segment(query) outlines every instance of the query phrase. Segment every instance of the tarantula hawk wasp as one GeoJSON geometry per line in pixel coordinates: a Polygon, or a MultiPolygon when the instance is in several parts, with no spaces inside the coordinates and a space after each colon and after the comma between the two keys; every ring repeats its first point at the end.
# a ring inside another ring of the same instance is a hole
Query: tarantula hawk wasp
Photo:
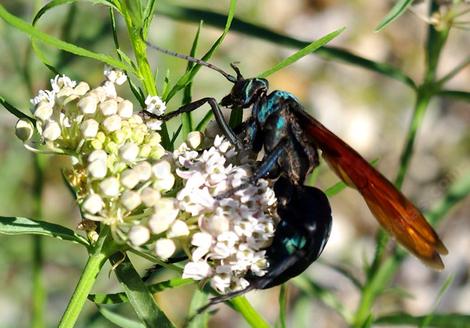
{"type": "Polygon", "coordinates": [[[230,93],[218,103],[216,99],[208,97],[189,103],[166,115],[156,117],[166,121],[182,113],[192,111],[208,103],[221,129],[228,140],[239,148],[247,147],[256,153],[264,149],[265,155],[252,177],[254,183],[260,178],[278,178],[274,185],[275,193],[279,200],[278,212],[281,221],[275,233],[273,244],[267,250],[267,256],[270,266],[266,275],[262,277],[247,277],[251,284],[247,289],[220,296],[212,299],[208,306],[221,302],[252,289],[264,289],[280,284],[304,271],[320,254],[329,236],[331,225],[331,211],[327,198],[320,190],[302,185],[306,177],[319,163],[319,150],[330,167],[342,181],[359,192],[365,200],[371,212],[382,226],[387,231],[412,253],[427,265],[438,270],[444,267],[440,255],[445,255],[448,251],[440,238],[421,213],[398,189],[371,165],[357,152],[305,111],[295,96],[288,92],[276,90],[268,94],[268,80],[261,78],[244,78],[237,67],[231,64],[237,76],[232,76],[219,68],[196,58],[176,53],[147,43],[152,49],[211,68],[222,74],[226,79],[234,84],[230,93]],[[229,126],[225,120],[219,105],[236,110],[251,108],[251,115],[243,124],[241,136],[237,135],[229,126]],[[312,243],[308,238],[317,240],[312,243]]]}

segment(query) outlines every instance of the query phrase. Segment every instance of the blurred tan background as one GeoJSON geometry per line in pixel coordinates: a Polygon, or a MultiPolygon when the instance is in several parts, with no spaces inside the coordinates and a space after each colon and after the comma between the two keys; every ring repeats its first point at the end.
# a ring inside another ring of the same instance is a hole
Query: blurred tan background
{"type": "MultiPolygon", "coordinates": [[[[288,90],[298,97],[310,113],[370,160],[378,159],[378,169],[391,179],[395,177],[414,101],[414,94],[402,83],[366,70],[311,55],[270,77],[271,89],[288,90]]],[[[423,48],[427,24],[409,11],[380,33],[374,32],[374,28],[391,7],[393,1],[295,0],[240,0],[236,17],[308,42],[344,26],[347,30],[331,43],[367,58],[395,65],[418,82],[422,80],[425,56],[423,48]]],[[[450,98],[435,98],[429,106],[423,126],[418,135],[413,159],[403,190],[424,211],[431,209],[452,184],[468,173],[470,166],[470,104],[450,98]]],[[[433,311],[440,286],[451,276],[454,281],[437,306],[437,311],[470,313],[470,239],[469,198],[454,208],[437,228],[451,253],[445,258],[446,269],[439,273],[431,271],[414,258],[406,259],[391,290],[376,302],[377,312],[386,313],[403,309],[417,315],[433,311]],[[397,294],[410,294],[398,301],[397,294]]],[[[334,221],[331,237],[320,262],[311,266],[308,272],[317,282],[334,291],[349,309],[357,304],[359,294],[349,281],[331,269],[327,264],[339,264],[362,279],[364,261],[370,261],[374,250],[374,239],[378,226],[359,195],[354,190],[346,190],[331,199],[334,221]]],[[[35,57],[27,52],[30,42],[29,38],[0,21],[0,95],[27,112],[29,100],[38,90],[46,87],[51,74],[35,57]],[[28,86],[24,78],[24,67],[30,67],[32,85],[28,86]]],[[[31,177],[34,173],[32,157],[14,136],[15,119],[7,111],[0,111],[0,216],[31,216],[33,206],[31,177]]],[[[0,240],[0,327],[29,327],[30,285],[31,238],[2,236],[0,240]]],[[[69,35],[63,35],[64,23],[70,19],[70,6],[63,6],[48,12],[38,25],[41,30],[100,52],[113,54],[113,43],[106,8],[81,2],[75,7],[69,35]]],[[[48,296],[47,317],[51,327],[56,324],[76,283],[86,259],[85,251],[74,244],[44,239],[45,281],[48,296]]],[[[230,62],[239,61],[242,72],[247,76],[262,72],[290,54],[294,50],[231,32],[211,62],[228,70],[230,62]]],[[[49,158],[45,179],[43,219],[75,228],[79,220],[77,208],[61,180],[60,169],[65,163],[59,158],[49,158]]],[[[158,15],[153,22],[150,42],[188,54],[197,24],[178,22],[158,15]]],[[[343,327],[344,323],[336,313],[319,302],[310,299],[291,309],[290,316],[310,327],[343,327]]],[[[469,55],[470,35],[468,31],[453,29],[443,53],[438,72],[442,76],[469,55]]],[[[60,67],[61,72],[77,80],[85,80],[92,85],[98,85],[102,77],[102,65],[92,60],[67,56],[60,67]]],[[[229,92],[230,84],[215,72],[202,68],[193,87],[193,98],[213,96],[219,99],[229,92]]],[[[180,323],[189,303],[191,287],[158,294],[159,302],[171,318],[180,323]]],[[[272,322],[276,320],[278,289],[252,293],[248,296],[256,308],[272,322]]],[[[30,22],[41,1],[2,0],[2,4],[10,11],[30,22]]],[[[162,73],[170,69],[173,80],[186,68],[186,62],[154,53],[152,65],[157,65],[162,73]]],[[[245,323],[227,306],[219,306],[220,311],[211,323],[212,327],[246,327],[245,323]]],[[[228,1],[171,1],[179,5],[208,9],[222,13],[226,12],[228,1]]],[[[202,55],[220,34],[220,30],[204,25],[198,54],[202,55]]],[[[449,89],[470,90],[470,72],[468,68],[447,83],[449,89]]],[[[105,269],[96,290],[116,292],[119,288],[105,269]]],[[[338,180],[324,166],[317,184],[326,189],[338,180]]],[[[88,304],[81,318],[81,326],[87,326],[84,318],[97,312],[93,305],[88,304]]],[[[125,28],[121,21],[119,25],[123,49],[129,54],[125,28]]],[[[103,320],[93,322],[96,327],[114,327],[103,320]]],[[[45,46],[49,58],[57,58],[56,50],[45,46]]],[[[426,15],[426,2],[414,8],[418,12],[426,15]]],[[[179,107],[180,101],[177,96],[167,107],[179,107]]],[[[290,297],[297,297],[296,288],[291,286],[290,297]]],[[[126,86],[119,91],[132,98],[126,86]]],[[[149,264],[137,261],[141,269],[149,264]]]]}

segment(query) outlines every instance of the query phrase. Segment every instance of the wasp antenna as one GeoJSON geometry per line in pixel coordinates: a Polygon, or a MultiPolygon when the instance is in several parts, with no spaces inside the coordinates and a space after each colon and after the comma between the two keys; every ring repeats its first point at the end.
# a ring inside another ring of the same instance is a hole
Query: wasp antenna
{"type": "MultiPolygon", "coordinates": [[[[225,72],[225,71],[218,67],[214,65],[197,58],[187,55],[178,53],[152,44],[146,41],[144,42],[151,48],[158,51],[168,55],[189,61],[212,69],[218,72],[224,76],[227,80],[233,83],[237,82],[237,78],[225,72]]],[[[237,76],[238,78],[238,74],[237,72],[237,76]]]]}
{"type": "Polygon", "coordinates": [[[237,76],[237,80],[242,80],[244,79],[240,71],[240,70],[237,65],[241,62],[235,61],[237,62],[232,62],[230,65],[234,71],[235,71],[237,76]]]}

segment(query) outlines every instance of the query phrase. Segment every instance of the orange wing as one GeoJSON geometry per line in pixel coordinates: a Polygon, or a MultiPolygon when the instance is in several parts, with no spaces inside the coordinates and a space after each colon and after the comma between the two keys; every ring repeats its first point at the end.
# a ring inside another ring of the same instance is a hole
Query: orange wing
{"type": "Polygon", "coordinates": [[[411,252],[429,266],[439,270],[445,268],[440,256],[449,252],[437,234],[417,208],[389,181],[373,167],[358,153],[320,123],[301,109],[296,112],[299,123],[302,127],[314,140],[318,148],[322,151],[322,155],[338,176],[348,185],[358,190],[365,200],[369,208],[380,224],[411,252]]]}

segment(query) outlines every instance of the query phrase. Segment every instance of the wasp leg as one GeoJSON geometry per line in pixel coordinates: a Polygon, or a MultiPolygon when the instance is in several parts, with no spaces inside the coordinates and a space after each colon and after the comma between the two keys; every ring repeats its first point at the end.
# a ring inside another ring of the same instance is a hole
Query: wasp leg
{"type": "Polygon", "coordinates": [[[224,135],[229,141],[238,148],[240,149],[244,148],[242,142],[227,123],[219,106],[215,98],[207,97],[187,104],[183,106],[172,112],[165,115],[156,115],[147,111],[144,111],[145,114],[153,118],[156,118],[163,121],[167,121],[174,117],[184,113],[190,112],[195,110],[207,103],[209,104],[216,120],[224,135]]]}

